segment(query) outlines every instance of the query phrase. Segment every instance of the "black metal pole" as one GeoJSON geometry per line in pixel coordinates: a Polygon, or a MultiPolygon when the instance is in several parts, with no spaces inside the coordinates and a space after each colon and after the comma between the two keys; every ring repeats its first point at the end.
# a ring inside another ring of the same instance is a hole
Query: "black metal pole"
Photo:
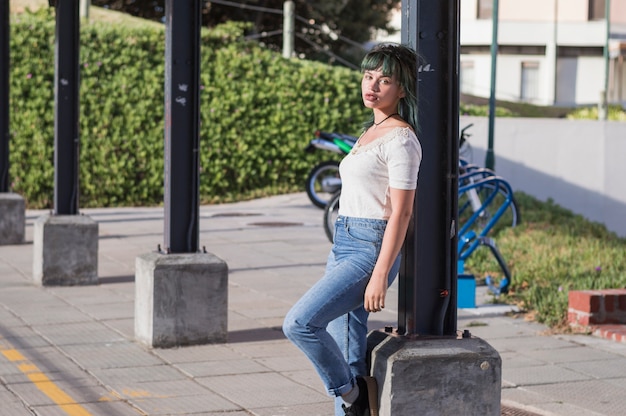
{"type": "Polygon", "coordinates": [[[9,13],[10,15],[9,1],[0,1],[0,192],[9,192],[9,142],[10,132],[9,109],[10,61],[10,24],[9,13]]]}
{"type": "Polygon", "coordinates": [[[56,34],[55,57],[55,168],[54,211],[55,215],[74,215],[78,213],[79,167],[79,87],[80,83],[79,50],[80,27],[79,20],[79,0],[57,0],[56,5],[56,34]]]}
{"type": "Polygon", "coordinates": [[[199,112],[201,0],[166,0],[165,5],[166,28],[165,77],[165,147],[164,198],[165,214],[164,247],[167,252],[176,253],[193,253],[198,251],[199,215],[199,112]]]}
{"type": "Polygon", "coordinates": [[[423,156],[415,205],[415,219],[410,228],[403,250],[403,261],[400,273],[399,287],[400,291],[398,325],[398,331],[401,335],[444,336],[456,335],[456,310],[458,191],[458,178],[459,90],[458,79],[459,57],[459,0],[432,1],[424,0],[405,0],[402,4],[402,43],[415,47],[420,55],[420,81],[418,85],[419,109],[419,136],[423,151],[423,156]]]}

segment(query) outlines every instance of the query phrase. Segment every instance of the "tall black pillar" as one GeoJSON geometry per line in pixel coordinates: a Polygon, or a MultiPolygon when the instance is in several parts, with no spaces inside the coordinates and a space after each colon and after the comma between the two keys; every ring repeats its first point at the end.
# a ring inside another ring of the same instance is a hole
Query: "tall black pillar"
{"type": "Polygon", "coordinates": [[[0,192],[9,192],[9,139],[10,135],[9,120],[9,98],[10,64],[10,26],[9,13],[10,15],[9,0],[0,2],[0,192]]]}
{"type": "Polygon", "coordinates": [[[199,215],[199,101],[201,0],[166,0],[165,7],[166,21],[165,84],[165,177],[164,200],[165,212],[164,249],[171,253],[193,253],[198,251],[199,215]]]}
{"type": "Polygon", "coordinates": [[[56,0],[56,7],[55,80],[55,153],[54,158],[55,166],[54,211],[55,215],[74,215],[78,213],[79,171],[79,87],[80,83],[79,50],[80,27],[79,22],[79,0],[56,0]]]}
{"type": "Polygon", "coordinates": [[[415,204],[415,220],[410,227],[403,251],[403,260],[399,281],[400,296],[399,303],[398,332],[402,335],[447,336],[456,334],[456,307],[458,192],[458,142],[459,88],[458,81],[459,57],[459,0],[430,1],[426,0],[403,0],[402,5],[402,43],[415,47],[420,56],[418,92],[419,102],[419,136],[423,151],[423,155],[415,204]]]}

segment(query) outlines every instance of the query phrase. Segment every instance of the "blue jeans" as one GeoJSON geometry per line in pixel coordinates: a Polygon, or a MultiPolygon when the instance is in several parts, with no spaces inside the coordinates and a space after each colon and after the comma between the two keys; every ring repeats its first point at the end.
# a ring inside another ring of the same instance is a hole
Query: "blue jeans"
{"type": "MultiPolygon", "coordinates": [[[[379,254],[387,221],[381,220],[338,216],[335,226],[334,244],[328,257],[325,274],[290,310],[284,319],[283,330],[288,339],[301,349],[313,364],[330,395],[338,397],[351,390],[356,383],[355,377],[368,375],[366,364],[367,340],[367,321],[369,313],[365,311],[363,304],[364,293],[379,254]]],[[[398,256],[389,274],[390,285],[400,269],[400,256],[398,256]]]]}

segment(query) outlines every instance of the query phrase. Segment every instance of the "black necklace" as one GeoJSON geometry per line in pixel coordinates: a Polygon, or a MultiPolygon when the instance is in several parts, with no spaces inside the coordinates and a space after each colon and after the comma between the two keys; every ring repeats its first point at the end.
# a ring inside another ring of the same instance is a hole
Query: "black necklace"
{"type": "Polygon", "coordinates": [[[377,123],[375,122],[373,123],[375,127],[377,127],[388,119],[396,115],[398,115],[400,114],[396,112],[388,116],[381,121],[377,123]]]}

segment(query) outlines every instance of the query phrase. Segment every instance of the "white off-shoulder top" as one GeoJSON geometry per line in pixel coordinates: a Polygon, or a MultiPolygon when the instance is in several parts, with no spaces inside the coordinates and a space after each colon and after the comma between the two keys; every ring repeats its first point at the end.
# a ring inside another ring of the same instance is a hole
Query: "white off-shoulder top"
{"type": "Polygon", "coordinates": [[[339,214],[345,216],[378,219],[388,219],[391,213],[390,188],[406,190],[416,190],[419,169],[422,157],[422,149],[416,134],[408,127],[396,127],[384,135],[371,142],[364,145],[356,144],[348,155],[340,163],[340,174],[342,181],[342,188],[339,206],[339,214]]]}

